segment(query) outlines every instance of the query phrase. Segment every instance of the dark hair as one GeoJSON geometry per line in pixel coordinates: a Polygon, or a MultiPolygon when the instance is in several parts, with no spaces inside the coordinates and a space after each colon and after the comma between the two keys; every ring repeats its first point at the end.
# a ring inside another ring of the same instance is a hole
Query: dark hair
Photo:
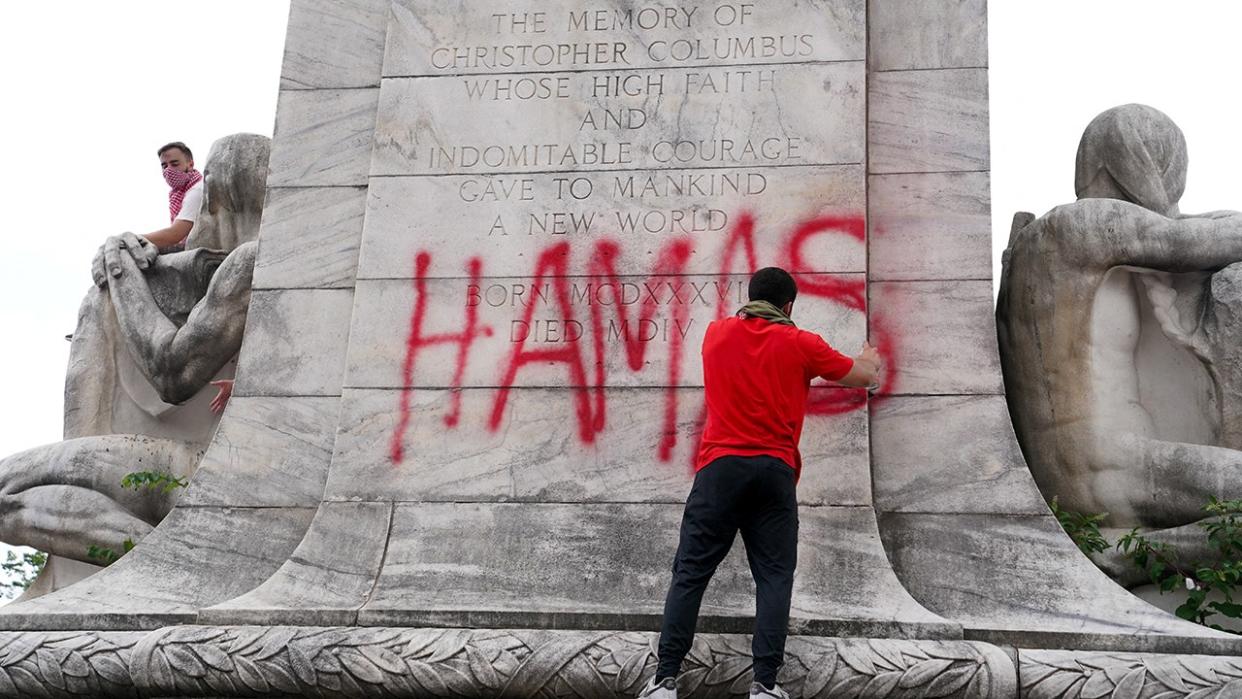
{"type": "Polygon", "coordinates": [[[193,160],[193,156],[191,151],[183,142],[177,141],[166,144],[157,150],[157,156],[162,156],[164,152],[176,148],[183,152],[187,159],[193,160]]]}
{"type": "Polygon", "coordinates": [[[795,300],[797,293],[797,286],[792,276],[783,269],[776,267],[768,267],[759,270],[751,277],[748,287],[748,296],[751,301],[768,301],[779,308],[795,300]]]}

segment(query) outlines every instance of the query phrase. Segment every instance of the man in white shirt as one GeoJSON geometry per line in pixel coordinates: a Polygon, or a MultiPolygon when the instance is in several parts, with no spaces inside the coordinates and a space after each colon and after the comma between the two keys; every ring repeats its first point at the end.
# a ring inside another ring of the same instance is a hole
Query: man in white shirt
{"type": "Polygon", "coordinates": [[[170,223],[168,227],[142,236],[162,252],[173,252],[181,249],[193,229],[201,207],[204,193],[203,176],[194,167],[193,157],[189,148],[182,142],[172,142],[160,148],[158,153],[165,180],[169,186],[170,223]]]}

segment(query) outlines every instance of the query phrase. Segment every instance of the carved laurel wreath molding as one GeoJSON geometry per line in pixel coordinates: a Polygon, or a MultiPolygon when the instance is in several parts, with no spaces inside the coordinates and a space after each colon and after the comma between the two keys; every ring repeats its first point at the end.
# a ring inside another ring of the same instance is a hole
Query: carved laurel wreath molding
{"type": "MultiPolygon", "coordinates": [[[[171,627],[149,635],[134,650],[131,669],[145,693],[197,696],[280,695],[347,697],[387,695],[402,697],[577,697],[584,699],[633,696],[655,669],[654,633],[511,630],[353,628],[171,627]]],[[[797,637],[790,639],[782,682],[798,697],[968,697],[1013,696],[1016,685],[1012,665],[1002,652],[985,644],[797,637]]],[[[745,696],[752,678],[749,638],[731,635],[699,635],[682,670],[681,694],[687,697],[745,696]]]]}
{"type": "Polygon", "coordinates": [[[1079,651],[1019,650],[1022,695],[1023,699],[1099,699],[1105,697],[1112,699],[1228,699],[1242,696],[1242,659],[1215,656],[1114,653],[1091,653],[1079,651]]]}
{"type": "MultiPolygon", "coordinates": [[[[371,697],[578,697],[585,699],[632,697],[655,668],[654,633],[526,630],[179,626],[151,632],[0,633],[0,697],[247,696],[371,697]]],[[[1005,653],[983,643],[790,637],[782,682],[794,696],[823,699],[830,697],[958,697],[975,699],[1016,696],[1016,672],[1005,653]]],[[[744,697],[752,677],[748,636],[703,634],[697,638],[682,670],[682,697],[744,697]]]]}
{"type": "Polygon", "coordinates": [[[132,649],[146,634],[142,632],[52,632],[0,633],[0,697],[46,698],[55,697],[139,697],[131,679],[130,662],[132,649]]]}
{"type": "MultiPolygon", "coordinates": [[[[627,632],[521,631],[503,629],[246,627],[180,626],[152,632],[0,632],[0,697],[339,697],[582,698],[632,697],[656,668],[656,634],[627,632]]],[[[1016,696],[1017,682],[1011,661],[1001,650],[983,643],[824,638],[791,636],[781,681],[794,697],[819,698],[1008,698],[1016,696]]],[[[750,637],[700,633],[685,662],[681,682],[682,697],[740,697],[750,688],[750,637]]]]}

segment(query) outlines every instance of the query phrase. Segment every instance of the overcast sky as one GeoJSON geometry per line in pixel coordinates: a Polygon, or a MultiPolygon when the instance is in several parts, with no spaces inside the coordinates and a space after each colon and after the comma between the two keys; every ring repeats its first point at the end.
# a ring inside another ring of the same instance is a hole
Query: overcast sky
{"type": "MultiPolygon", "coordinates": [[[[0,11],[0,78],[6,94],[0,155],[0,186],[6,254],[0,255],[0,317],[5,329],[0,361],[5,370],[0,411],[0,456],[61,438],[63,375],[78,305],[89,283],[88,264],[104,236],[124,231],[149,232],[167,224],[167,188],[160,176],[155,150],[163,142],[182,139],[194,148],[201,164],[213,139],[239,130],[271,135],[288,4],[286,0],[217,0],[202,2],[61,0],[57,2],[5,3],[0,11]]],[[[1235,77],[1240,66],[1237,29],[1242,23],[1242,5],[1218,0],[993,0],[989,15],[994,237],[997,261],[1015,209],[1039,213],[1073,199],[1073,160],[1080,132],[1095,114],[1117,104],[1143,101],[1167,112],[1185,130],[1190,150],[1190,171],[1183,212],[1242,207],[1236,167],[1242,155],[1235,77]]]]}

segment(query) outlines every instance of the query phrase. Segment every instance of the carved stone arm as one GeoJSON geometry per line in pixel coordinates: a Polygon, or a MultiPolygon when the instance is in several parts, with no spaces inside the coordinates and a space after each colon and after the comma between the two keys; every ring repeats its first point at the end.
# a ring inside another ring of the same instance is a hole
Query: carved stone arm
{"type": "Polygon", "coordinates": [[[1084,199],[1055,208],[1047,215],[1065,253],[1087,268],[1105,269],[1118,266],[1133,266],[1172,272],[1214,270],[1242,260],[1242,216],[1224,212],[1209,216],[1170,218],[1131,203],[1112,199],[1084,199]]]}
{"type": "Polygon", "coordinates": [[[121,273],[109,281],[110,294],[127,349],[165,402],[180,403],[190,398],[209,381],[240,348],[250,296],[251,281],[257,244],[252,242],[239,247],[225,259],[213,277],[204,296],[194,307],[183,325],[179,328],[160,310],[145,278],[130,255],[115,254],[120,240],[112,238],[107,242],[109,258],[122,267],[121,273]]]}

